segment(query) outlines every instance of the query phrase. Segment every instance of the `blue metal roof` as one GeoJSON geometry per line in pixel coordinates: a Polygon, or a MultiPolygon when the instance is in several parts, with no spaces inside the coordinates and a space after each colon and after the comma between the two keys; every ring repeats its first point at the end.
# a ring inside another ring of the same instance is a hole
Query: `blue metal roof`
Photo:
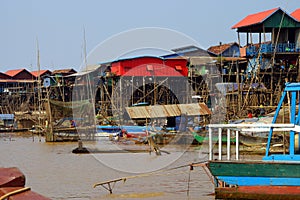
{"type": "Polygon", "coordinates": [[[159,59],[164,60],[164,58],[160,56],[146,55],[142,55],[138,56],[128,57],[123,57],[115,60],[111,62],[117,62],[121,61],[134,59],[141,58],[155,58],[159,59]]]}

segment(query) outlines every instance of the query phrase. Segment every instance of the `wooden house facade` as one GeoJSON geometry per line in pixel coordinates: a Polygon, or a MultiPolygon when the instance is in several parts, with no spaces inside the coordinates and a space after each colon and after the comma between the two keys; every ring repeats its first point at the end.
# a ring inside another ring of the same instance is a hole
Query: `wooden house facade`
{"type": "Polygon", "coordinates": [[[276,8],[249,15],[231,27],[237,30],[238,36],[238,43],[240,47],[240,57],[247,59],[247,64],[246,68],[238,72],[238,80],[236,90],[228,91],[227,96],[228,101],[227,105],[234,115],[241,116],[246,116],[249,111],[255,112],[260,104],[270,111],[274,110],[279,100],[285,82],[292,82],[299,81],[299,70],[300,66],[299,62],[300,54],[300,37],[299,33],[300,27],[299,14],[299,10],[289,14],[280,8],[276,8]],[[245,44],[241,44],[243,40],[245,44]],[[245,36],[243,39],[241,36],[245,36]]]}
{"type": "Polygon", "coordinates": [[[5,72],[2,76],[4,78],[0,78],[0,92],[9,93],[19,94],[23,93],[24,94],[28,92],[33,92],[33,90],[36,84],[36,82],[35,78],[28,70],[24,69],[17,69],[15,70],[9,70],[5,72]]]}

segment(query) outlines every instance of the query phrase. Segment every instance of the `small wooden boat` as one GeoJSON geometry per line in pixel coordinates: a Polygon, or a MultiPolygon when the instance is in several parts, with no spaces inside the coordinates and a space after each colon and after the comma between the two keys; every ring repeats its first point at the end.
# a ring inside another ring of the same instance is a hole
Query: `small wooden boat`
{"type": "Polygon", "coordinates": [[[29,187],[25,187],[25,176],[19,169],[15,167],[10,167],[12,168],[0,168],[0,199],[11,200],[23,200],[27,199],[34,200],[50,200],[50,199],[32,191],[29,187]]]}
{"type": "Polygon", "coordinates": [[[268,139],[268,137],[260,136],[251,135],[243,133],[240,133],[239,138],[240,143],[246,145],[246,146],[257,145],[265,145],[267,143],[268,139]]]}
{"type": "Polygon", "coordinates": [[[0,188],[0,199],[11,200],[50,200],[50,198],[45,197],[33,191],[28,187],[3,187],[5,188],[0,188]]]}
{"type": "MultiPolygon", "coordinates": [[[[202,144],[204,142],[208,142],[208,138],[209,139],[206,133],[204,134],[199,134],[194,131],[191,131],[192,134],[195,140],[200,144],[202,144]]],[[[222,137],[222,142],[225,142],[223,143],[227,142],[227,137],[228,136],[224,135],[222,137]]],[[[236,142],[235,138],[230,138],[230,141],[231,143],[235,143],[236,142]]],[[[212,138],[214,142],[218,141],[218,136],[212,138]]]]}
{"type": "Polygon", "coordinates": [[[294,162],[282,162],[248,161],[232,162],[234,161],[209,161],[208,167],[215,178],[215,192],[216,198],[227,199],[235,198],[250,199],[265,199],[270,195],[271,199],[293,199],[300,199],[300,163],[294,162]],[[287,191],[291,191],[288,194],[287,191]]]}
{"type": "Polygon", "coordinates": [[[287,94],[291,95],[290,102],[291,102],[290,109],[290,124],[295,128],[290,128],[289,135],[289,149],[288,153],[283,152],[274,154],[271,153],[273,131],[273,127],[269,129],[269,133],[265,155],[261,161],[233,161],[209,160],[206,166],[210,172],[213,178],[215,187],[215,198],[218,199],[286,199],[300,199],[300,158],[299,139],[296,139],[300,131],[300,110],[296,114],[296,102],[299,102],[300,96],[300,83],[287,83],[274,116],[272,124],[275,124],[278,114],[287,94]]]}
{"type": "Polygon", "coordinates": [[[96,132],[95,136],[98,137],[104,137],[115,136],[120,133],[122,129],[118,126],[108,125],[97,125],[96,128],[96,132]]]}
{"type": "Polygon", "coordinates": [[[10,168],[0,168],[0,187],[24,187],[25,185],[25,177],[23,173],[17,168],[16,167],[12,167],[10,168]]]}

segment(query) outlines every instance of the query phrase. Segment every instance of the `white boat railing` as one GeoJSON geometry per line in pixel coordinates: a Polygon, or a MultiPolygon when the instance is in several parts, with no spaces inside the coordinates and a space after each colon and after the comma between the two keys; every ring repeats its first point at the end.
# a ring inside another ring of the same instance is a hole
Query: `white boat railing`
{"type": "Polygon", "coordinates": [[[248,131],[253,132],[266,132],[270,131],[271,128],[273,128],[273,132],[276,131],[289,131],[293,130],[299,132],[300,128],[300,126],[298,126],[294,124],[210,124],[208,125],[209,135],[209,160],[213,160],[213,131],[217,129],[218,135],[218,141],[217,139],[218,147],[218,160],[222,160],[222,135],[223,129],[227,129],[227,150],[226,152],[227,156],[227,160],[231,160],[231,131],[235,131],[235,159],[239,161],[239,133],[248,131]]]}

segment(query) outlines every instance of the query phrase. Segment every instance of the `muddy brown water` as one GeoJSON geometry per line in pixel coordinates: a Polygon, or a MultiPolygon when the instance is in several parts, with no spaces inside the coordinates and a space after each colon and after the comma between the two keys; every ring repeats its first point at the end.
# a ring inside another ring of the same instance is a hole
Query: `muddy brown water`
{"type": "Polygon", "coordinates": [[[77,142],[46,143],[43,138],[29,136],[10,134],[12,133],[1,133],[0,138],[0,167],[17,167],[26,175],[26,186],[30,186],[32,190],[55,200],[122,199],[214,199],[213,192],[213,185],[208,176],[201,167],[196,167],[191,172],[189,167],[184,165],[205,160],[207,158],[207,154],[201,152],[201,148],[197,147],[182,148],[182,147],[166,146],[164,149],[166,153],[162,152],[162,156],[158,156],[154,153],[144,152],[140,149],[147,149],[147,146],[140,146],[136,147],[131,144],[114,144],[106,138],[100,140],[95,142],[83,142],[83,146],[96,150],[102,153],[80,154],[73,154],[71,151],[77,147],[77,142]],[[117,182],[113,185],[113,194],[111,194],[104,188],[100,186],[94,188],[93,184],[101,182],[120,178],[127,177],[126,181],[117,182]],[[112,151],[118,149],[132,149],[139,148],[138,153],[112,151]]]}

